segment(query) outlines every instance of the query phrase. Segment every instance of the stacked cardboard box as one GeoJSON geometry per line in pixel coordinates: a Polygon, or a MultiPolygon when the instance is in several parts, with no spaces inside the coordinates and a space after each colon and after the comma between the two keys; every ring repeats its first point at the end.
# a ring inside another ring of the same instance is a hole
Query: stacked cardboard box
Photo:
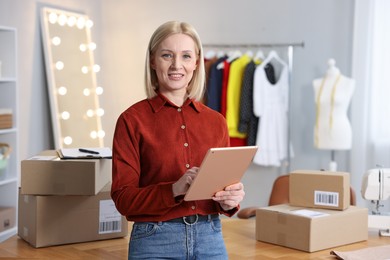
{"type": "Polygon", "coordinates": [[[349,173],[341,172],[307,171],[297,171],[290,173],[289,190],[289,204],[277,205],[258,209],[256,213],[256,239],[262,241],[305,251],[312,252],[361,241],[367,240],[368,236],[368,209],[354,206],[350,206],[350,192],[349,173]]]}
{"type": "Polygon", "coordinates": [[[123,237],[127,235],[128,231],[127,221],[116,209],[110,195],[111,179],[111,159],[59,160],[56,151],[43,151],[38,155],[21,162],[21,186],[19,190],[18,225],[18,235],[34,247],[42,247],[123,237]]]}
{"type": "Polygon", "coordinates": [[[0,109],[0,129],[12,128],[13,123],[12,118],[12,110],[8,109],[0,109]]]}
{"type": "Polygon", "coordinates": [[[314,208],[320,208],[340,210],[346,210],[350,205],[350,180],[349,173],[345,172],[310,171],[305,170],[290,172],[289,183],[289,203],[294,206],[298,206],[314,208]]]}
{"type": "Polygon", "coordinates": [[[21,162],[21,194],[36,195],[96,195],[107,183],[111,181],[111,171],[112,165],[110,159],[85,159],[61,160],[58,156],[57,152],[52,150],[48,150],[21,162]]]}

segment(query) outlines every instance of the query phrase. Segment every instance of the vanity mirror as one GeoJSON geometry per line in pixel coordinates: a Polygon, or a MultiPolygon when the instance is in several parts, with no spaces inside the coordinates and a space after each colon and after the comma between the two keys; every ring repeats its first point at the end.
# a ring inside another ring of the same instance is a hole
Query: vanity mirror
{"type": "Polygon", "coordinates": [[[53,134],[55,141],[55,148],[100,147],[104,147],[103,140],[105,134],[102,128],[101,121],[104,111],[99,105],[99,95],[103,92],[102,88],[97,86],[96,74],[100,71],[100,66],[94,63],[94,57],[93,53],[96,48],[96,44],[91,41],[91,29],[93,22],[84,14],[49,8],[43,8],[41,15],[42,39],[44,50],[46,71],[48,83],[48,89],[52,119],[53,134]]]}

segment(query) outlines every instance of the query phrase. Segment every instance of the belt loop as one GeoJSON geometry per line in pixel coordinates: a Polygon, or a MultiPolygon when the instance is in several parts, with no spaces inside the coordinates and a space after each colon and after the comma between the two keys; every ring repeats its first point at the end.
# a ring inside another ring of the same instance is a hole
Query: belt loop
{"type": "Polygon", "coordinates": [[[208,219],[207,220],[209,223],[212,219],[212,215],[211,214],[207,215],[208,219]]]}

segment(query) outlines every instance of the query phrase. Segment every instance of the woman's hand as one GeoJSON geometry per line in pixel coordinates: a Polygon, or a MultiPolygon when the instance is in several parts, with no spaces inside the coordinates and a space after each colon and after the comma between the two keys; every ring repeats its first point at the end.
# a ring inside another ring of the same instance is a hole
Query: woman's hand
{"type": "Polygon", "coordinates": [[[214,195],[213,200],[219,202],[223,210],[227,211],[232,209],[238,206],[243,199],[245,195],[244,189],[244,185],[240,182],[226,187],[223,191],[218,192],[214,195]]]}
{"type": "Polygon", "coordinates": [[[174,197],[178,197],[177,196],[186,194],[187,191],[189,187],[192,183],[198,173],[199,169],[199,167],[191,167],[193,168],[187,170],[184,174],[177,182],[172,185],[172,189],[174,197]]]}

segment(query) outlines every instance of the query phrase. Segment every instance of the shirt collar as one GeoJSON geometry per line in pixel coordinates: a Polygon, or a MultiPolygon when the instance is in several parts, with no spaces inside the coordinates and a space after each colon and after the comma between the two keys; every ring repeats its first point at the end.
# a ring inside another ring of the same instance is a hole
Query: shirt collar
{"type": "MultiPolygon", "coordinates": [[[[159,92],[156,96],[148,100],[152,108],[155,113],[159,112],[164,106],[169,106],[176,107],[177,109],[178,106],[169,101],[165,96],[160,93],[159,92]]],[[[188,98],[184,103],[182,107],[189,106],[190,106],[195,110],[198,112],[201,112],[202,108],[201,104],[193,99],[188,98]]]]}

